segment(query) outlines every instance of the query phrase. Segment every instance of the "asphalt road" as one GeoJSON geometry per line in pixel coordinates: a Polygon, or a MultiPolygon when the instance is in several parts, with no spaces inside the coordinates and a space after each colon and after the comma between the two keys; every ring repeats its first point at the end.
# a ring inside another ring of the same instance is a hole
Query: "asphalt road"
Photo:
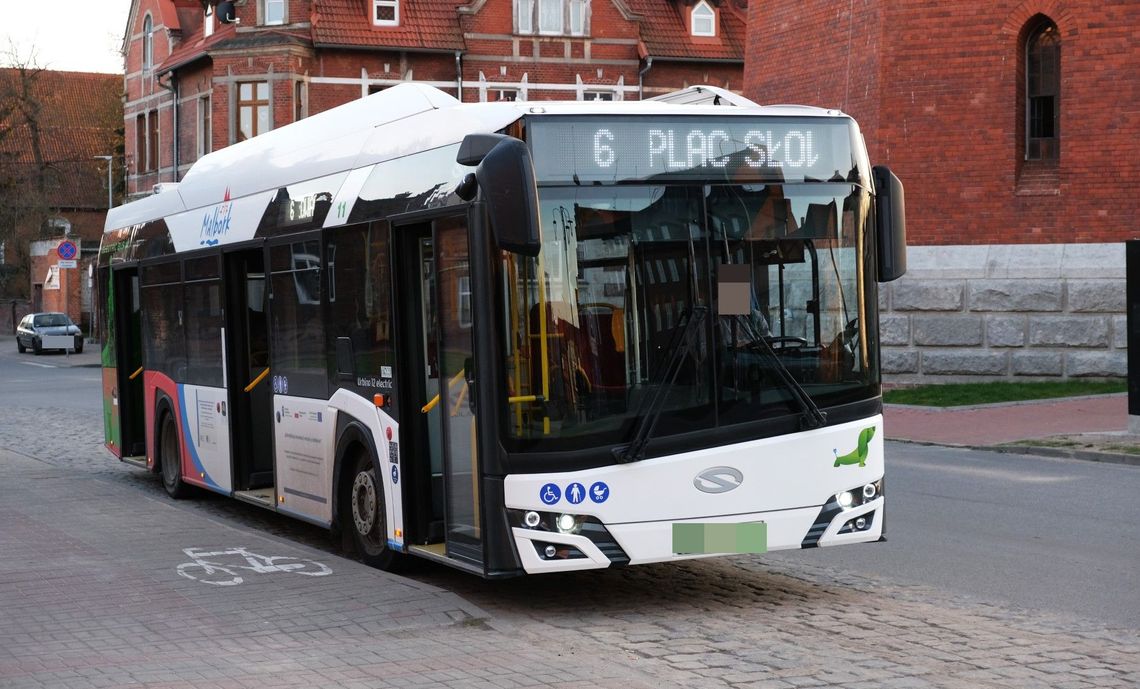
{"type": "MultiPolygon", "coordinates": [[[[762,558],[771,566],[797,561],[904,586],[924,586],[979,602],[1075,617],[1140,630],[1140,597],[1134,584],[1140,562],[1140,467],[993,453],[888,442],[888,471],[886,479],[888,543],[768,554],[762,558]]],[[[13,339],[0,338],[0,407],[89,411],[96,420],[100,404],[100,369],[74,365],[98,363],[97,347],[76,358],[50,353],[37,357],[17,354],[13,339]]],[[[207,501],[256,529],[272,524],[276,532],[326,549],[322,531],[239,504],[230,509],[222,498],[207,501]]],[[[495,608],[495,601],[462,575],[431,567],[416,575],[436,585],[458,587],[480,604],[495,608]]]]}
{"type": "Polygon", "coordinates": [[[1135,628],[1140,626],[1140,596],[1135,581],[1140,562],[1140,467],[899,443],[887,443],[887,543],[872,547],[848,547],[768,554],[770,559],[809,558],[856,574],[865,573],[896,582],[927,585],[990,602],[1090,618],[1135,628]]]}

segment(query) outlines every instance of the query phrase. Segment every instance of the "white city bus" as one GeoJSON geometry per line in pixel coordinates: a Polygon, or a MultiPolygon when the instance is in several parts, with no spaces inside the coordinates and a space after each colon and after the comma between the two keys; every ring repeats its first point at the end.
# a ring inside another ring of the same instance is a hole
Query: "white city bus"
{"type": "Polygon", "coordinates": [[[877,541],[884,534],[883,448],[876,285],[905,271],[902,185],[886,168],[871,168],[856,122],[840,112],[806,107],[762,107],[724,93],[728,106],[663,101],[463,104],[437,89],[411,84],[396,87],[207,155],[195,164],[179,185],[109,212],[97,275],[105,319],[103,365],[106,446],[120,459],[158,473],[171,497],[206,489],[338,531],[366,563],[389,568],[413,554],[489,577],[618,566],[703,556],[877,541]]]}

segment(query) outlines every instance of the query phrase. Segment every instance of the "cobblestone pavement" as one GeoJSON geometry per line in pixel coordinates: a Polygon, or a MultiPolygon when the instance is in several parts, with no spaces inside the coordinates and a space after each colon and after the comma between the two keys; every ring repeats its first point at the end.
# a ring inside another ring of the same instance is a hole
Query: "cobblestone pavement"
{"type": "Polygon", "coordinates": [[[155,478],[116,462],[102,450],[99,413],[0,408],[0,446],[36,456],[38,461],[0,451],[0,687],[165,686],[513,687],[517,686],[728,687],[964,688],[989,687],[1066,689],[1140,686],[1140,621],[1130,629],[1114,629],[1092,620],[1011,609],[928,588],[859,577],[799,557],[718,559],[489,583],[430,563],[417,566],[408,579],[377,572],[340,558],[325,531],[223,498],[208,496],[182,504],[166,500],[155,478]],[[183,533],[213,534],[189,545],[227,543],[327,562],[335,573],[328,577],[265,576],[256,586],[223,591],[175,575],[183,533]],[[129,568],[102,557],[108,553],[130,554],[129,568]],[[178,557],[164,560],[155,552],[161,545],[178,557]],[[159,515],[158,525],[146,526],[146,516],[159,515]],[[71,436],[44,431],[67,427],[71,436]]]}

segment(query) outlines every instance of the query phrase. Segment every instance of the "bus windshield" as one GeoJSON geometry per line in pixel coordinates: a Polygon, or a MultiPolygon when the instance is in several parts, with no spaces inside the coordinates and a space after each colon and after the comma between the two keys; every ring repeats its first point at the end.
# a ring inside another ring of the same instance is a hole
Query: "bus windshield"
{"type": "Polygon", "coordinates": [[[870,196],[859,184],[825,183],[541,187],[539,191],[543,245],[537,258],[502,253],[503,302],[507,385],[505,442],[509,450],[527,453],[626,444],[649,409],[656,406],[655,438],[803,412],[805,404],[822,408],[875,396],[877,392],[877,365],[866,324],[873,322],[874,285],[862,267],[868,253],[870,196]],[[679,369],[666,375],[693,312],[708,309],[697,334],[684,345],[679,369]],[[664,401],[649,402],[664,385],[664,401]]]}

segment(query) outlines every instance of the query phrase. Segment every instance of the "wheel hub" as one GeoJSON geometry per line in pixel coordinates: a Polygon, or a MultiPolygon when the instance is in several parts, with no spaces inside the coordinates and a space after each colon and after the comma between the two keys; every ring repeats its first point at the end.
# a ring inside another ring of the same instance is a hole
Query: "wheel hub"
{"type": "Polygon", "coordinates": [[[363,535],[367,535],[371,533],[376,523],[377,511],[377,505],[375,484],[371,471],[357,473],[352,488],[352,512],[357,532],[363,535]]]}

